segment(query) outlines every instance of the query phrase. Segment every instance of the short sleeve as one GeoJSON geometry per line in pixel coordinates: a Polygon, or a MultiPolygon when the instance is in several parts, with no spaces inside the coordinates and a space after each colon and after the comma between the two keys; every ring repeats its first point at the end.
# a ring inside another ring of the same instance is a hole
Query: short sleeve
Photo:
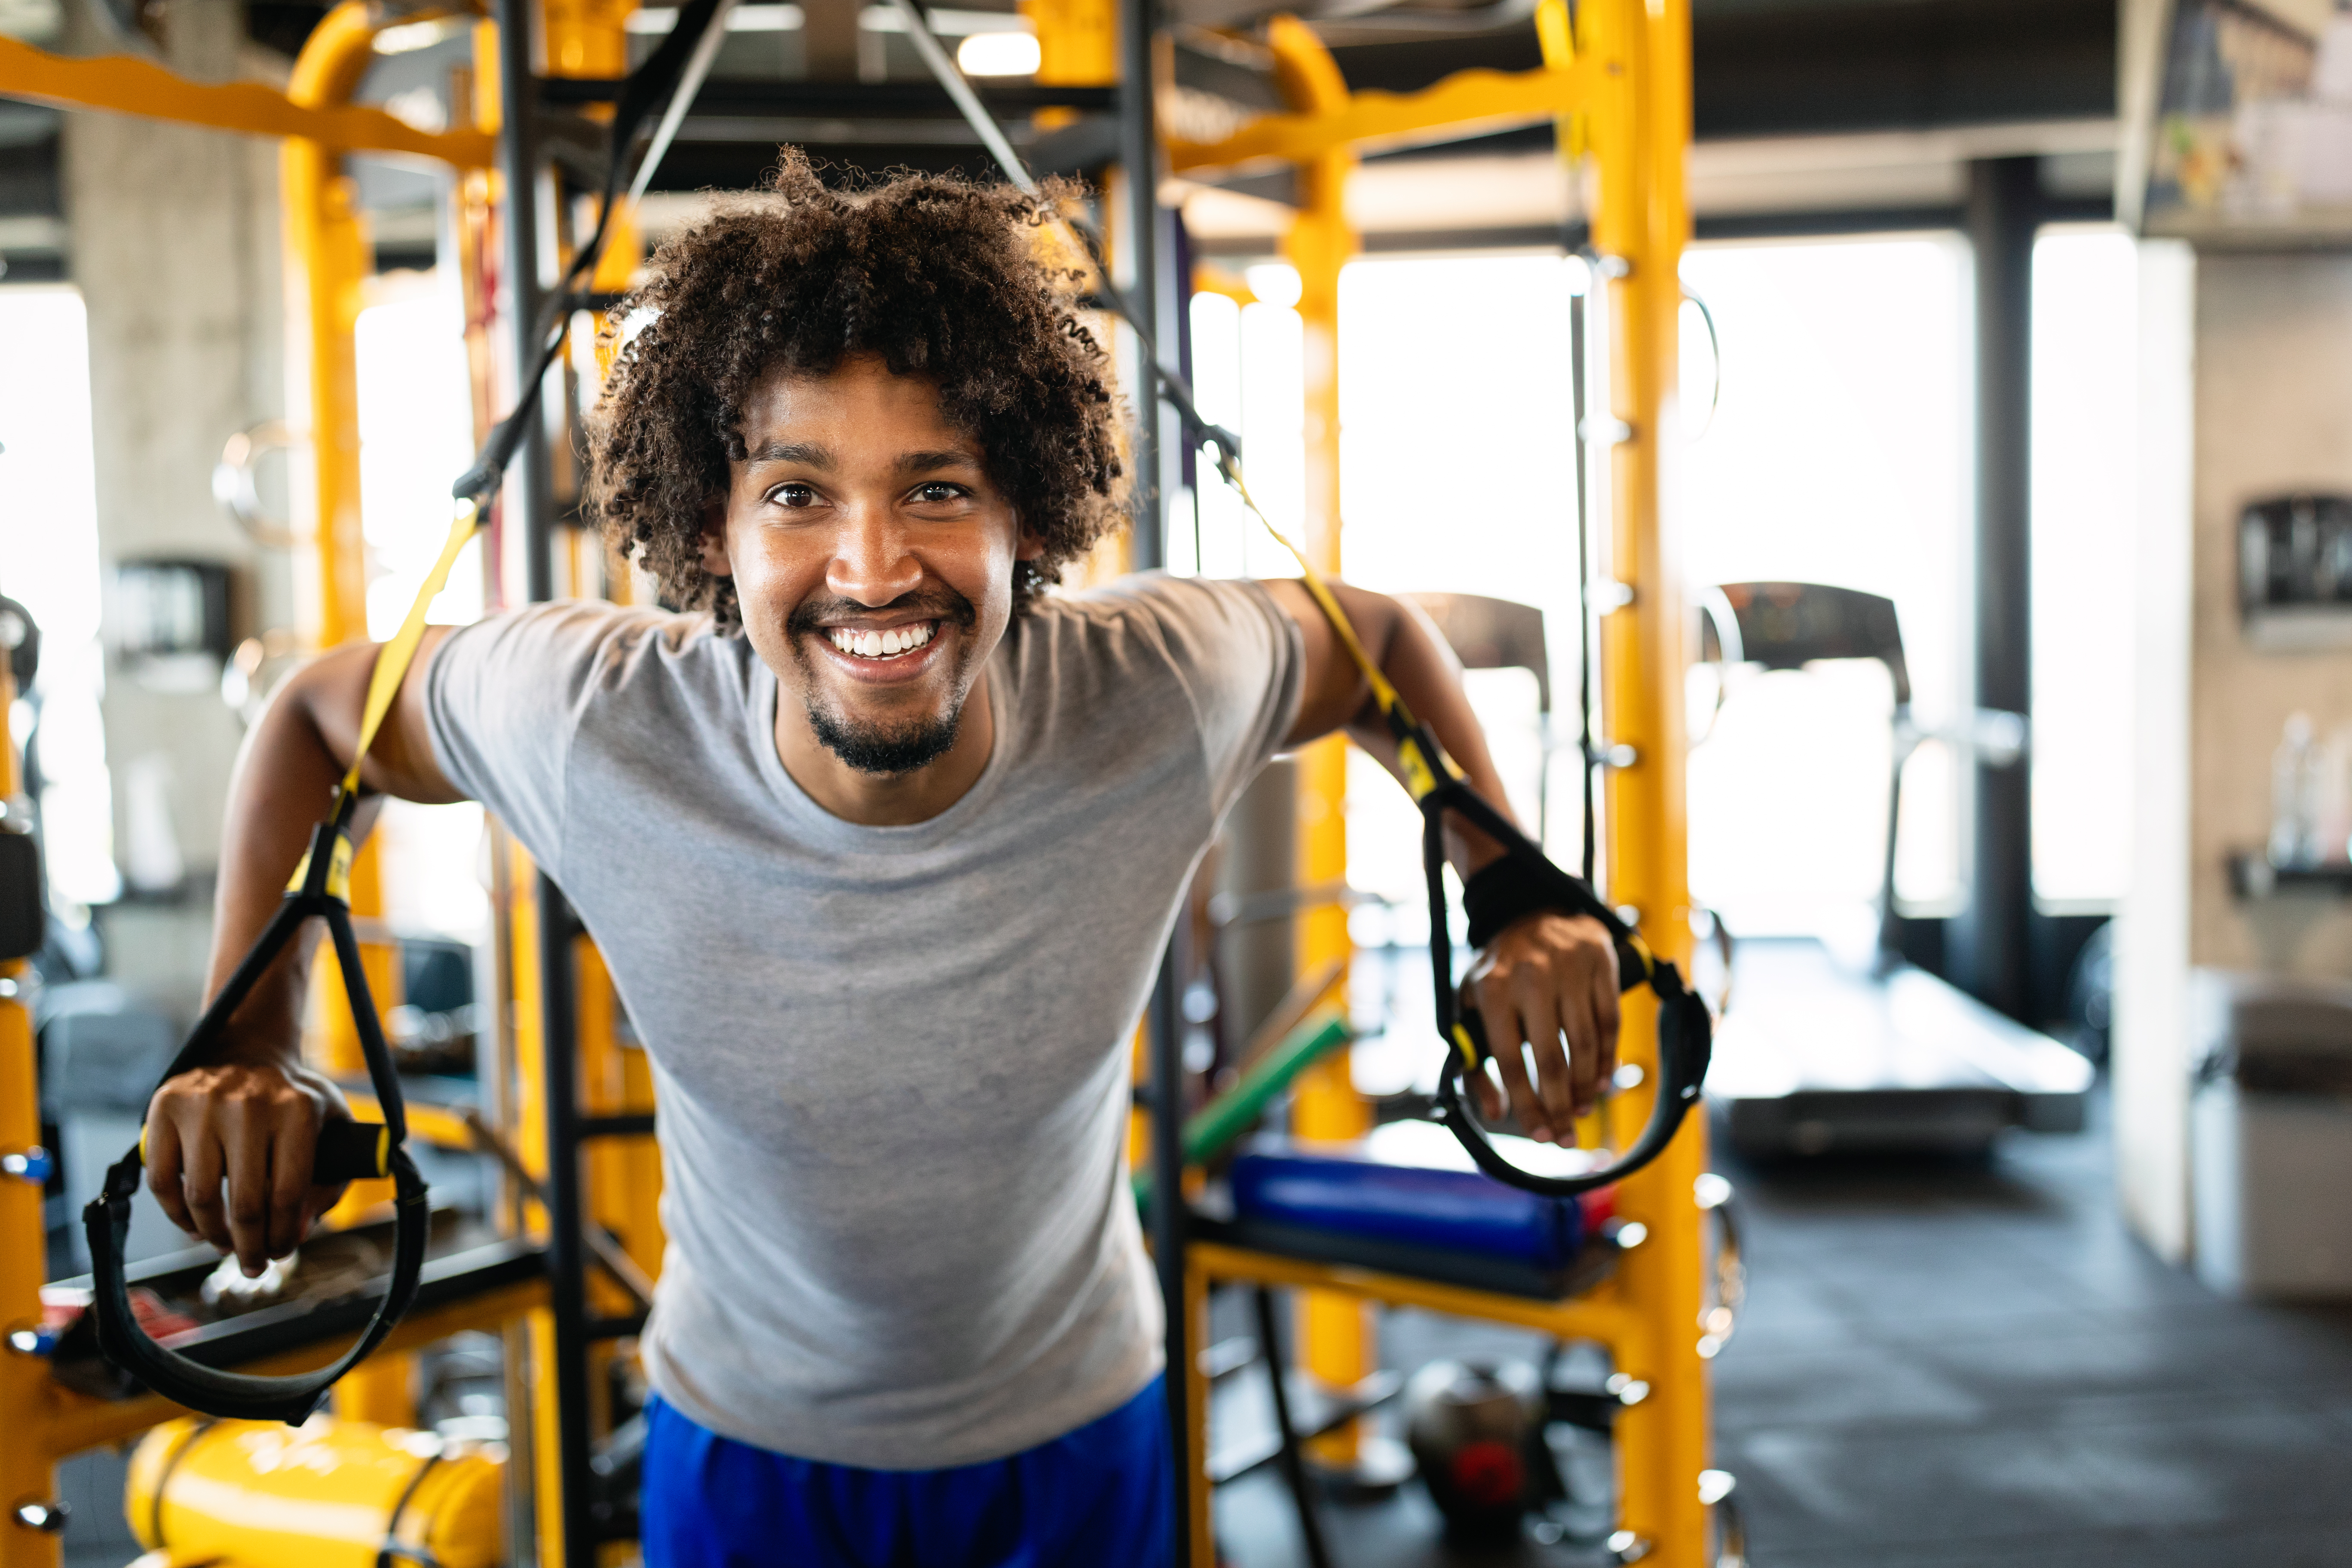
{"type": "Polygon", "coordinates": [[[547,871],[562,876],[567,763],[583,707],[615,643],[635,617],[623,607],[598,603],[561,601],[491,616],[456,631],[438,645],[425,676],[427,725],[437,763],[452,784],[499,816],[547,871]]]}
{"type": "Polygon", "coordinates": [[[1154,576],[1141,581],[1137,596],[1156,616],[1171,659],[1193,704],[1205,754],[1213,815],[1220,818],[1283,744],[1295,726],[1301,700],[1305,644],[1297,624],[1264,585],[1255,582],[1154,576]]]}

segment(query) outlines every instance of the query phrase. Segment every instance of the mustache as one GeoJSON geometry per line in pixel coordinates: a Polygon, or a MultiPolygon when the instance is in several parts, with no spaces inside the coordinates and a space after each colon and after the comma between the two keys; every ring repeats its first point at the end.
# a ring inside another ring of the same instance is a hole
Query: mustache
{"type": "Polygon", "coordinates": [[[929,618],[968,628],[976,624],[977,611],[971,600],[950,587],[914,591],[881,605],[867,605],[832,595],[805,601],[794,609],[785,625],[789,636],[818,636],[827,617],[890,612],[915,611],[929,618]]]}

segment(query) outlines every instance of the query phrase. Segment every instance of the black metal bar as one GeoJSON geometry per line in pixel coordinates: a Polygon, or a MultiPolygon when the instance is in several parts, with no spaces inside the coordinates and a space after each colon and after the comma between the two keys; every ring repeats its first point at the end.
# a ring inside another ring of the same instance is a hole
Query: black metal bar
{"type": "Polygon", "coordinates": [[[1278,1461],[1285,1481],[1293,1497],[1309,1568],[1330,1568],[1330,1560],[1305,1467],[1302,1444],[1292,1417],[1286,1384],[1287,1367],[1282,1350],[1273,1291],[1260,1285],[1252,1290],[1260,1347],[1267,1370],[1272,1405],[1280,1440],[1278,1461]]]}
{"type": "MultiPolygon", "coordinates": [[[[709,79],[695,98],[694,112],[703,115],[806,114],[834,118],[933,116],[954,119],[957,111],[946,93],[930,82],[916,81],[863,83],[742,79],[709,79]]],[[[982,100],[1000,114],[1021,115],[1044,108],[1066,108],[1109,113],[1117,107],[1115,88],[1031,85],[975,86],[982,100]]],[[[569,107],[617,101],[625,84],[621,79],[541,78],[536,84],[541,105],[569,107]]]]}
{"type": "Polygon", "coordinates": [[[553,1366],[541,1373],[553,1377],[558,1405],[558,1457],[562,1481],[563,1560],[568,1568],[592,1568],[595,1562],[588,1400],[586,1275],[576,1053],[577,1039],[573,977],[577,921],[559,886],[542,871],[537,882],[541,1015],[543,1100],[547,1122],[548,1170],[544,1184],[549,1229],[546,1254],[554,1334],[553,1366]]]}
{"type": "Polygon", "coordinates": [[[577,1135],[583,1140],[606,1137],[649,1136],[656,1131],[656,1118],[652,1112],[581,1117],[577,1124],[577,1135]]]}
{"type": "Polygon", "coordinates": [[[1195,1467],[1206,1457],[1190,1453],[1189,1384],[1193,1373],[1190,1359],[1186,1282],[1186,1213],[1182,1184],[1182,1030],[1175,941],[1164,952],[1150,1005],[1150,1068],[1153,1090],[1150,1114],[1153,1184],[1150,1213],[1154,1258],[1165,1307],[1165,1387],[1176,1476],[1173,1514],[1175,1564],[1190,1563],[1190,1493],[1195,1467]]]}
{"type": "Polygon", "coordinates": [[[643,1312],[614,1317],[583,1318],[583,1331],[585,1338],[595,1341],[609,1341],[637,1336],[642,1333],[649,1316],[643,1312]]]}
{"type": "MultiPolygon", "coordinates": [[[[1970,164],[1967,229],[1974,253],[1977,359],[1977,515],[1975,535],[1975,705],[2025,714],[2031,702],[2030,581],[2031,293],[2033,244],[2042,208],[2037,158],[1979,160],[1970,164]]],[[[2021,1020],[2029,1009],[2032,902],[2030,769],[2021,763],[2005,767],[1976,766],[1970,903],[1954,927],[1958,975],[1971,993],[1990,1006],[2021,1020]]]]}
{"type": "MultiPolygon", "coordinates": [[[[585,1248],[583,1241],[572,970],[573,916],[560,889],[543,872],[538,877],[539,952],[518,958],[539,966],[541,1015],[542,1090],[548,1124],[546,1264],[554,1328],[551,1365],[536,1369],[538,1378],[551,1380],[555,1394],[563,1562],[567,1568],[593,1568],[597,1555],[593,1523],[585,1331],[585,1248]]],[[[545,351],[539,323],[547,281],[541,271],[539,200],[544,171],[535,132],[538,101],[533,27],[536,8],[525,0],[499,0],[502,118],[499,152],[505,192],[507,309],[518,376],[529,376],[545,351]]],[[[527,598],[536,603],[554,596],[552,473],[542,422],[524,433],[508,473],[504,525],[520,529],[524,541],[527,598]]]]}
{"type": "MultiPolygon", "coordinates": [[[[528,376],[544,352],[539,323],[546,281],[541,275],[539,195],[543,169],[536,132],[538,89],[534,68],[534,7],[525,0],[498,0],[501,117],[499,158],[506,192],[504,218],[508,323],[517,376],[528,376]]],[[[527,597],[534,602],[552,597],[551,468],[545,441],[526,437],[508,471],[506,526],[520,528],[526,542],[527,597]]],[[[518,385],[518,400],[529,389],[518,385]]]]}
{"type": "MultiPolygon", "coordinates": [[[[1127,238],[1131,276],[1124,290],[1138,321],[1149,324],[1161,342],[1172,342],[1172,336],[1160,331],[1160,263],[1162,216],[1157,198],[1160,151],[1154,104],[1154,41],[1160,16],[1156,0],[1120,0],[1119,161],[1127,189],[1129,219],[1127,238]]],[[[1168,498],[1161,481],[1161,418],[1156,381],[1146,367],[1135,394],[1144,416],[1137,421],[1134,473],[1138,492],[1131,562],[1139,571],[1165,564],[1165,515],[1168,498]]]]}

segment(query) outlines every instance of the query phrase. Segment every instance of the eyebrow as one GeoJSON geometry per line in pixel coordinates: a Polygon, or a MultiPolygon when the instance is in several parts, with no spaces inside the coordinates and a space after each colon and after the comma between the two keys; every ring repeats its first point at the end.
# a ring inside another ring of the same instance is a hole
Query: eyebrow
{"type": "Polygon", "coordinates": [[[908,452],[898,458],[897,465],[901,473],[910,475],[957,468],[977,468],[982,466],[977,456],[969,452],[952,449],[908,452]]]}
{"type": "Polygon", "coordinates": [[[749,461],[797,463],[829,472],[835,466],[835,460],[829,449],[816,443],[772,441],[751,450],[749,461]]]}

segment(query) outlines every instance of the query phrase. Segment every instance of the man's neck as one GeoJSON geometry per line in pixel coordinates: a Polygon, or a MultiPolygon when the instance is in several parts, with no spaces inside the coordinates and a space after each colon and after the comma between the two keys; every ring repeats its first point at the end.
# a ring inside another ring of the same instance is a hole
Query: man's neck
{"type": "Polygon", "coordinates": [[[814,802],[832,816],[856,825],[870,826],[905,826],[927,821],[950,808],[973,786],[986,768],[993,751],[993,724],[988,681],[984,675],[973,687],[963,707],[956,738],[947,752],[923,766],[902,773],[872,773],[851,767],[818,740],[805,710],[785,691],[776,706],[775,740],[779,759],[788,773],[814,802]]]}

